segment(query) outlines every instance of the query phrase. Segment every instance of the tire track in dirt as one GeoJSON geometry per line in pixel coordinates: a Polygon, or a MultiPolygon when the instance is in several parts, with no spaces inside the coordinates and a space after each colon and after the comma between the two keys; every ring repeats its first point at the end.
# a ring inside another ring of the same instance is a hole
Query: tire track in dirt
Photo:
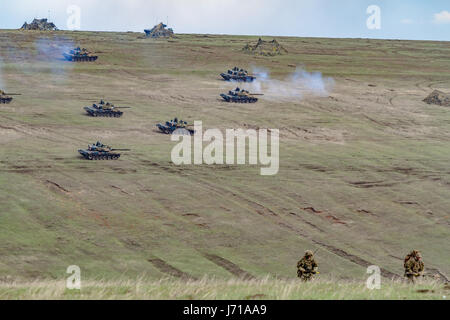
{"type": "Polygon", "coordinates": [[[50,180],[46,180],[45,182],[53,187],[56,187],[56,189],[64,193],[69,193],[69,191],[65,188],[59,184],[54,182],[50,180]]]}
{"type": "Polygon", "coordinates": [[[430,82],[427,87],[431,90],[432,90],[436,89],[432,87],[436,86],[435,85],[448,83],[448,80],[442,80],[438,81],[430,82]]]}
{"type": "MultiPolygon", "coordinates": [[[[69,188],[65,187],[61,184],[40,175],[40,173],[49,171],[68,178],[73,181],[78,181],[75,177],[70,175],[64,170],[59,170],[51,166],[16,166],[11,169],[5,170],[0,170],[0,172],[14,172],[28,175],[38,182],[44,185],[50,190],[56,193],[61,197],[67,199],[72,202],[74,207],[79,211],[80,215],[91,218],[98,222],[99,225],[107,228],[111,228],[107,218],[105,218],[103,213],[93,209],[87,208],[69,188]]],[[[35,160],[29,160],[30,163],[35,163],[35,160]]]]}
{"type": "Polygon", "coordinates": [[[246,198],[236,193],[223,189],[221,189],[203,180],[198,179],[201,185],[202,184],[207,186],[212,190],[219,194],[228,193],[251,206],[259,215],[267,215],[276,217],[279,215],[276,213],[272,210],[271,209],[264,206],[259,203],[246,198]]]}
{"type": "MultiPolygon", "coordinates": [[[[202,180],[199,181],[209,188],[209,189],[223,195],[225,193],[229,193],[250,205],[257,204],[257,207],[253,206],[254,209],[258,208],[261,212],[261,207],[267,209],[263,212],[269,212],[269,215],[262,215],[274,221],[278,225],[299,235],[304,238],[334,254],[365,268],[375,264],[368,261],[355,255],[349,253],[341,249],[326,243],[316,240],[305,232],[285,222],[280,216],[270,209],[266,208],[262,205],[253,201],[249,200],[242,196],[224,189],[219,188],[216,186],[202,180]]],[[[401,276],[385,269],[380,267],[381,273],[384,277],[393,279],[397,279],[402,278],[401,276]]]]}
{"type": "Polygon", "coordinates": [[[16,125],[9,126],[1,125],[0,128],[2,129],[9,130],[13,130],[19,134],[26,136],[30,136],[34,138],[41,139],[46,141],[55,142],[60,142],[59,140],[46,137],[45,137],[41,135],[42,133],[37,130],[33,127],[20,124],[14,124],[16,125]]]}
{"type": "MultiPolygon", "coordinates": [[[[60,138],[64,138],[72,141],[77,141],[84,144],[86,140],[78,138],[76,135],[70,136],[64,134],[59,131],[56,131],[54,127],[50,126],[42,125],[37,125],[29,124],[25,122],[13,119],[2,115],[1,117],[13,122],[11,126],[0,125],[0,128],[5,129],[13,130],[20,134],[43,140],[54,142],[64,142],[66,141],[60,138]],[[59,139],[52,138],[57,136],[59,139]]],[[[61,131],[64,130],[64,127],[60,127],[61,131]]]]}
{"type": "Polygon", "coordinates": [[[295,212],[291,212],[289,213],[297,219],[310,226],[318,231],[322,233],[325,233],[325,231],[314,224],[305,219],[296,213],[295,212]]]}
{"type": "Polygon", "coordinates": [[[394,96],[389,98],[389,105],[390,103],[391,107],[395,107],[394,102],[393,104],[393,100],[397,98],[398,96],[399,95],[394,95],[394,96]]]}
{"type": "Polygon", "coordinates": [[[424,81],[422,81],[415,83],[415,87],[422,91],[427,92],[429,91],[428,88],[426,89],[422,87],[422,85],[426,85],[427,83],[430,84],[430,81],[428,80],[424,81]]]}
{"type": "MultiPolygon", "coordinates": [[[[100,213],[99,211],[92,209],[86,207],[83,203],[76,195],[76,194],[70,191],[67,187],[63,187],[61,184],[32,173],[27,173],[38,182],[48,186],[48,188],[54,192],[56,192],[63,198],[67,199],[72,202],[74,206],[80,213],[83,216],[92,218],[96,221],[102,226],[107,228],[111,228],[107,218],[104,217],[104,213],[100,213]]],[[[75,179],[66,173],[58,170],[53,170],[53,172],[58,174],[69,178],[75,180],[75,179]]]]}
{"type": "Polygon", "coordinates": [[[363,117],[364,117],[370,121],[380,126],[385,127],[392,127],[387,123],[383,122],[372,118],[364,114],[363,113],[363,117]]]}
{"type": "Polygon", "coordinates": [[[340,219],[334,215],[328,212],[323,212],[325,211],[318,210],[313,207],[304,207],[303,210],[312,214],[320,217],[329,221],[334,224],[340,224],[346,226],[348,226],[348,224],[344,221],[340,219]]]}
{"type": "Polygon", "coordinates": [[[354,182],[348,181],[346,182],[353,186],[359,188],[367,188],[386,187],[391,187],[398,184],[403,183],[403,184],[412,182],[410,181],[400,181],[396,182],[376,181],[356,181],[354,182]]]}
{"type": "MultiPolygon", "coordinates": [[[[309,239],[313,242],[318,245],[327,249],[337,255],[343,258],[351,261],[363,267],[367,267],[373,265],[375,265],[374,264],[363,259],[355,255],[347,253],[347,252],[341,249],[335,247],[331,245],[318,241],[314,239],[309,239]]],[[[381,273],[381,275],[387,278],[394,279],[401,279],[403,278],[399,275],[380,267],[381,273]]]]}
{"type": "Polygon", "coordinates": [[[198,280],[197,278],[172,266],[163,260],[159,258],[155,257],[148,259],[148,262],[153,263],[151,264],[161,272],[177,278],[188,280],[198,280]]]}
{"type": "Polygon", "coordinates": [[[230,261],[214,254],[203,253],[204,257],[206,258],[215,264],[223,268],[232,274],[241,279],[246,280],[250,280],[255,279],[255,277],[246,271],[242,269],[237,265],[230,261]]]}
{"type": "Polygon", "coordinates": [[[427,269],[433,272],[435,272],[433,273],[441,278],[439,279],[441,279],[446,282],[449,283],[450,281],[444,273],[442,273],[439,269],[431,267],[428,267],[427,269]]]}

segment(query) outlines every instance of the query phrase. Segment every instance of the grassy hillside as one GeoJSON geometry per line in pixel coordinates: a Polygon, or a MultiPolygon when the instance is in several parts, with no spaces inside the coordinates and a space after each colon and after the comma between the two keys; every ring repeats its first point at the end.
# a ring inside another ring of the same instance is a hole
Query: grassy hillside
{"type": "Polygon", "coordinates": [[[319,249],[317,257],[321,273],[340,279],[365,280],[367,265],[378,264],[386,277],[401,276],[403,255],[414,248],[421,250],[429,272],[444,277],[450,273],[449,238],[450,177],[450,109],[421,102],[434,88],[449,92],[450,78],[449,43],[432,42],[331,39],[278,38],[290,54],[274,57],[256,57],[241,52],[241,48],[256,37],[200,35],[180,35],[170,41],[143,39],[136,33],[61,32],[55,33],[0,31],[0,86],[6,91],[20,93],[10,105],[0,105],[0,280],[62,279],[68,265],[80,265],[83,276],[92,279],[134,279],[141,274],[153,280],[169,276],[201,280],[205,275],[219,278],[274,276],[294,279],[296,262],[306,249],[319,249]],[[177,116],[189,121],[202,120],[204,128],[280,128],[280,170],[277,176],[260,176],[258,166],[176,166],[171,163],[170,153],[174,143],[156,131],[155,124],[177,116]],[[236,65],[245,68],[257,67],[269,69],[275,79],[284,79],[300,65],[309,71],[320,71],[335,82],[333,90],[325,97],[305,96],[301,99],[277,100],[265,95],[258,104],[232,105],[220,102],[219,94],[235,86],[219,80],[219,74],[236,65]],[[77,150],[99,140],[116,148],[132,148],[117,162],[88,162],[79,157],[77,150]],[[120,119],[86,117],[82,108],[102,98],[117,104],[131,106],[120,119]],[[61,60],[61,51],[77,44],[99,54],[98,62],[73,64],[61,60]]]}

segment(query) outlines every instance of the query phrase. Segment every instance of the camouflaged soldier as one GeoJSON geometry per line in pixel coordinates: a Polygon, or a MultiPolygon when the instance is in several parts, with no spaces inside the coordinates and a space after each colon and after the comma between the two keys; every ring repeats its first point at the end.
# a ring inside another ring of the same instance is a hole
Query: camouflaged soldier
{"type": "Polygon", "coordinates": [[[297,273],[298,277],[302,279],[304,281],[308,281],[312,279],[314,275],[318,273],[317,268],[318,270],[318,266],[314,259],[314,254],[312,251],[308,250],[309,251],[306,251],[304,256],[297,264],[297,273]]]}
{"type": "Polygon", "coordinates": [[[414,283],[416,279],[417,278],[423,275],[424,269],[424,264],[422,260],[422,257],[420,252],[414,249],[411,253],[406,256],[404,261],[405,275],[410,281],[414,283]]]}

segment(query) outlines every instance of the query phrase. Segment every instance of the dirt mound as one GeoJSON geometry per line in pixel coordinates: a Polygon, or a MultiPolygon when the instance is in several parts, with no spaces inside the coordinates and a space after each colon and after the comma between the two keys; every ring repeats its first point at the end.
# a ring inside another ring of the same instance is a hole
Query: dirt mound
{"type": "Polygon", "coordinates": [[[273,56],[280,55],[288,53],[289,52],[274,39],[271,41],[265,41],[260,38],[259,38],[258,42],[254,45],[247,44],[243,49],[245,52],[257,55],[269,56],[273,56]]]}
{"type": "Polygon", "coordinates": [[[429,104],[433,104],[443,106],[450,106],[450,96],[449,96],[442,92],[438,90],[434,90],[427,98],[426,97],[423,101],[429,104]]]}
{"type": "Polygon", "coordinates": [[[58,30],[54,23],[50,22],[49,23],[47,19],[37,19],[35,18],[29,25],[26,21],[24,24],[20,29],[21,30],[31,30],[50,31],[56,31],[58,30]]]}
{"type": "Polygon", "coordinates": [[[150,30],[144,30],[144,33],[145,31],[147,37],[155,38],[168,37],[173,37],[174,35],[173,29],[169,28],[168,29],[166,24],[161,23],[157,25],[150,30]]]}

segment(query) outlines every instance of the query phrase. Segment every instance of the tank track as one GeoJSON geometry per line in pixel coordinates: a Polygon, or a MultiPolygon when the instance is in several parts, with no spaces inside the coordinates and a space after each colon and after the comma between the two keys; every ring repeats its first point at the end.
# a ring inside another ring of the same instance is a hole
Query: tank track
{"type": "MultiPolygon", "coordinates": [[[[177,130],[178,128],[175,127],[170,127],[159,124],[157,126],[162,133],[167,134],[171,134],[177,130]]],[[[190,135],[194,135],[195,133],[196,132],[192,129],[183,128],[179,128],[181,130],[182,130],[190,135]]]]}
{"type": "Polygon", "coordinates": [[[12,98],[8,97],[10,98],[0,98],[0,103],[3,104],[9,104],[12,100],[12,98]]]}
{"type": "Polygon", "coordinates": [[[116,112],[88,112],[88,116],[89,115],[93,117],[113,117],[118,118],[122,117],[123,113],[121,111],[120,113],[116,112]]]}
{"type": "Polygon", "coordinates": [[[79,152],[85,159],[90,160],[117,160],[120,158],[121,154],[115,153],[111,153],[105,154],[97,152],[90,152],[83,150],[79,150],[79,152]]]}
{"type": "Polygon", "coordinates": [[[227,102],[232,103],[255,103],[259,100],[256,98],[248,98],[242,99],[234,97],[233,97],[226,95],[222,94],[224,95],[221,95],[223,99],[227,102]]]}
{"type": "Polygon", "coordinates": [[[65,56],[66,60],[74,62],[92,62],[97,60],[98,58],[98,56],[83,57],[69,56],[67,55],[65,56]]]}
{"type": "Polygon", "coordinates": [[[252,76],[236,76],[222,73],[221,75],[225,81],[245,82],[253,82],[256,78],[252,76]]]}

